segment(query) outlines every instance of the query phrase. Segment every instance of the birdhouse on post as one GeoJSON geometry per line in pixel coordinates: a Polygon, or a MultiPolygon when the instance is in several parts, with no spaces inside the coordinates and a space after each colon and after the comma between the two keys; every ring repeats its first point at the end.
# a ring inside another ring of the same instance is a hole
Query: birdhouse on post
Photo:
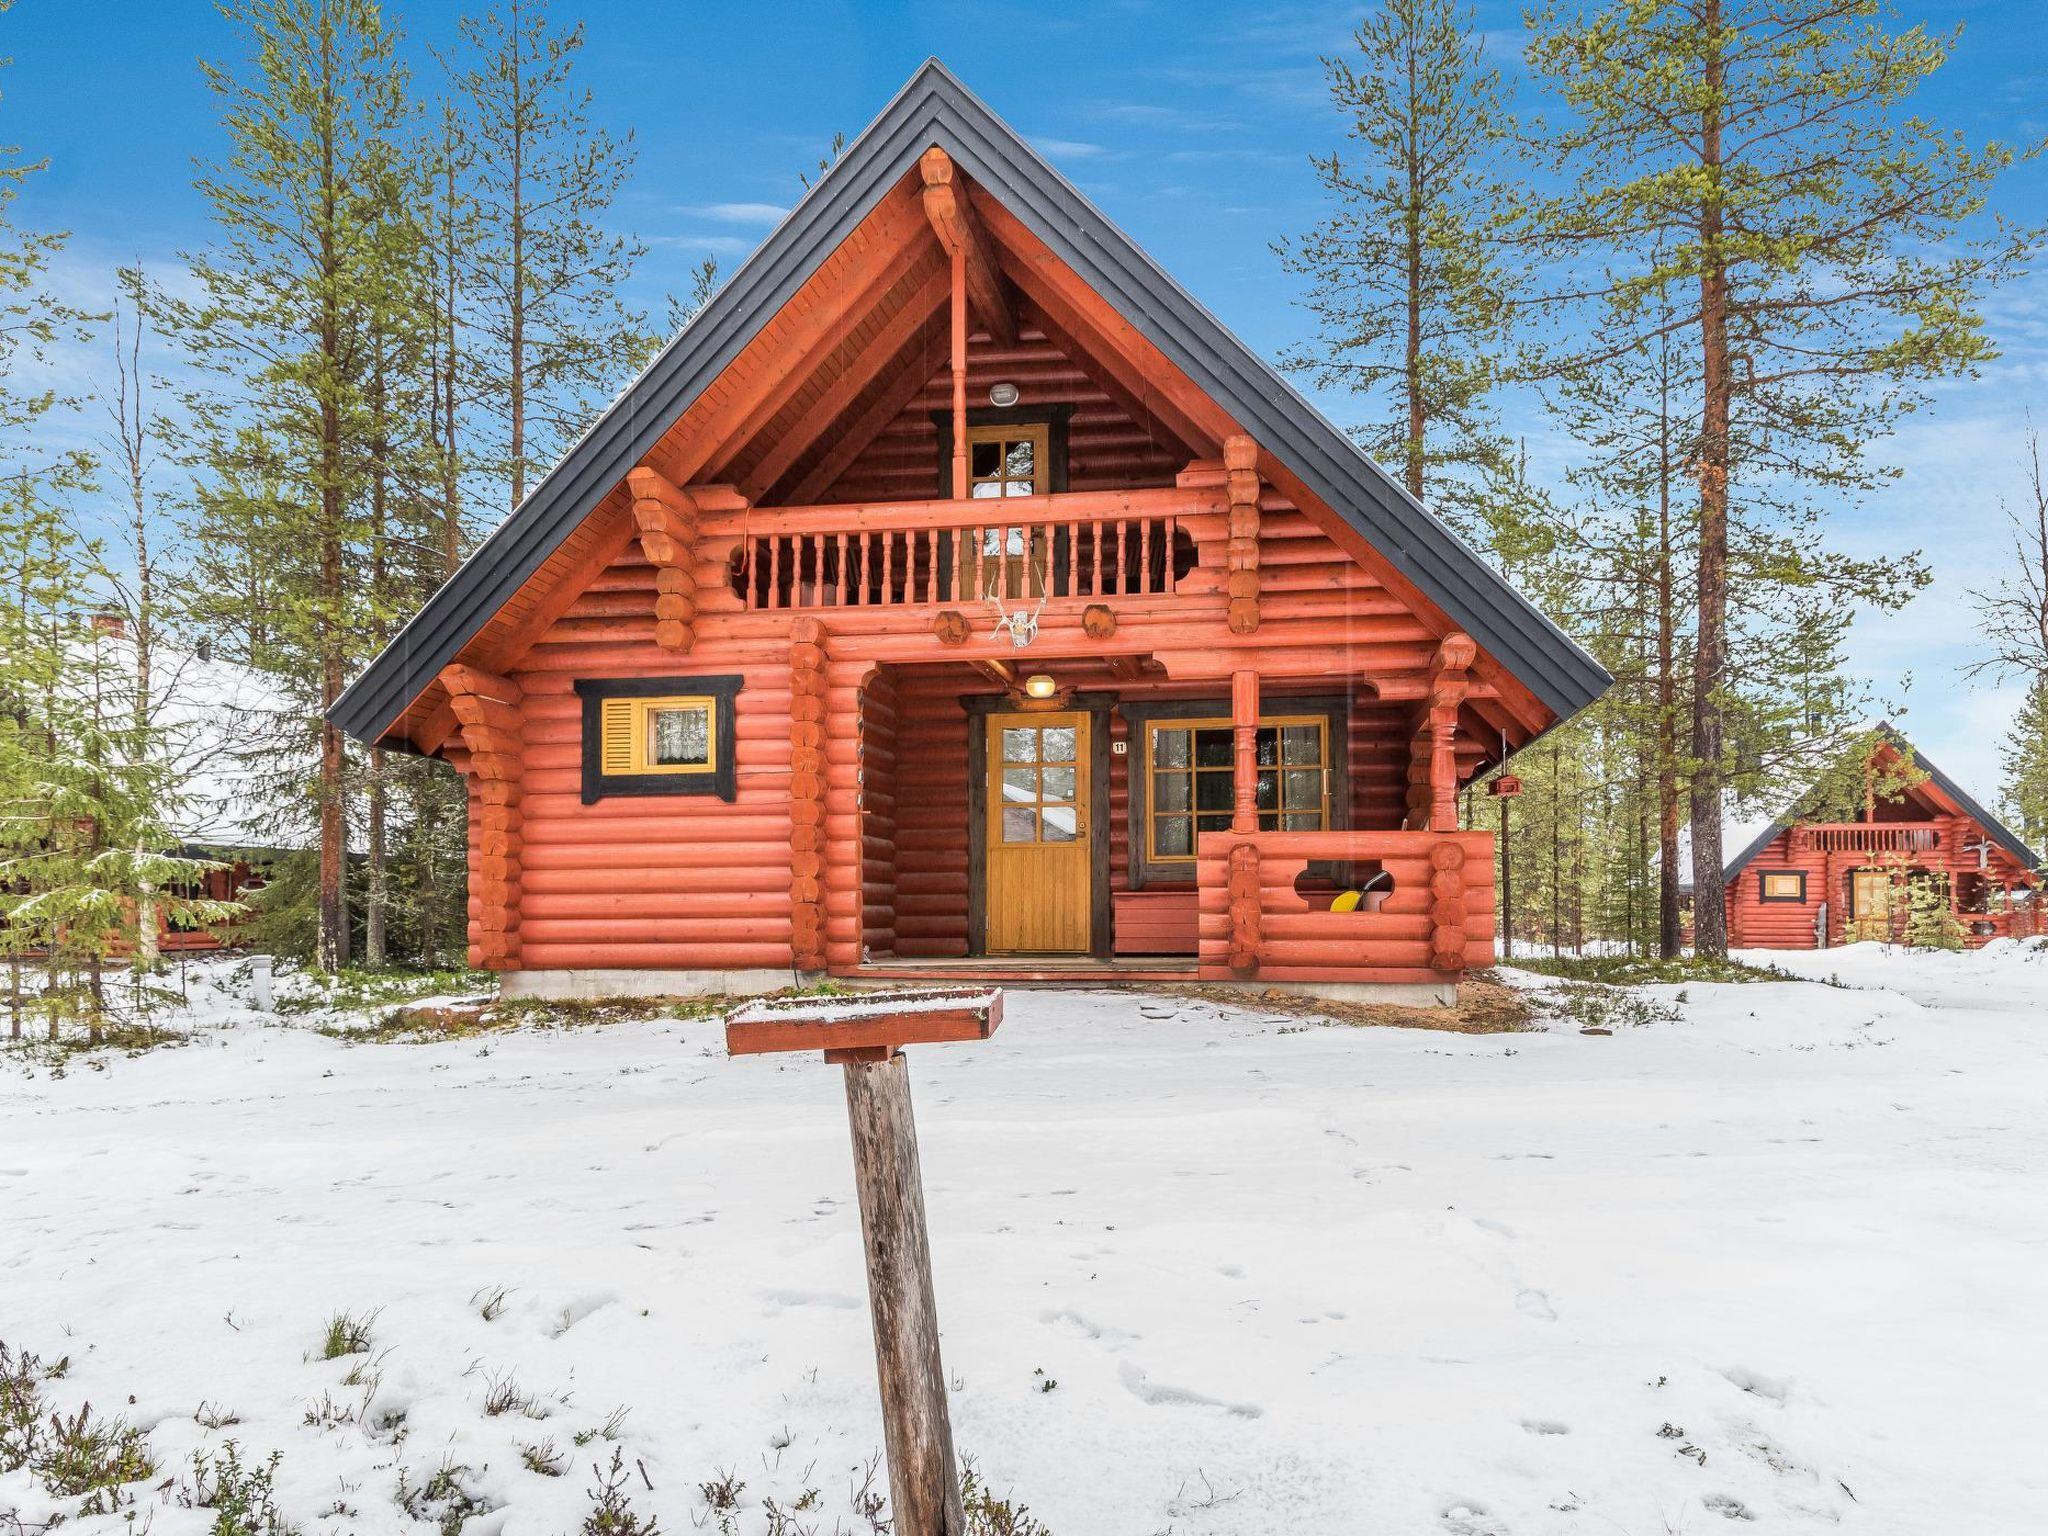
{"type": "Polygon", "coordinates": [[[843,1067],[865,1252],[895,1531],[901,1536],[956,1536],[966,1528],[940,1349],[919,1158],[903,1045],[987,1039],[1001,1022],[1004,996],[1000,990],[934,989],[846,996],[756,1000],[726,1018],[727,1050],[733,1056],[815,1050],[843,1067]]]}

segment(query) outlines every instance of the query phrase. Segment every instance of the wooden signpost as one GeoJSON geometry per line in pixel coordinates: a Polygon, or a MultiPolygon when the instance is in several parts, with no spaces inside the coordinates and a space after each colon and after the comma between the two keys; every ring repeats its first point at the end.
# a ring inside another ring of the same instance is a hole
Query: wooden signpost
{"type": "Polygon", "coordinates": [[[1002,991],[934,989],[840,997],[757,1000],[728,1015],[726,1030],[729,1055],[815,1050],[843,1066],[865,1252],[896,1536],[962,1536],[965,1518],[941,1360],[922,1181],[903,1045],[986,1039],[1002,1021],[1002,991]]]}

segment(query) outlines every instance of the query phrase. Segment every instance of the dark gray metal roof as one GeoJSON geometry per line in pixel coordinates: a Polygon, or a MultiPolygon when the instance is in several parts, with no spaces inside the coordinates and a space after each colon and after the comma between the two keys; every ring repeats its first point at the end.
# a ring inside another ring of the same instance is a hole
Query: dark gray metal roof
{"type": "MultiPolygon", "coordinates": [[[[2028,870],[2040,870],[2042,861],[2031,849],[1914,746],[1888,721],[1878,726],[1875,731],[1897,749],[1910,754],[1915,767],[1956,804],[1963,814],[1981,826],[1986,834],[2028,870]]],[[[1798,820],[1796,811],[1777,821],[1723,869],[1724,884],[1732,882],[1743,869],[1798,820]]]]}
{"type": "Polygon", "coordinates": [[[1181,288],[934,59],[927,62],[746,262],[338,699],[329,715],[346,733],[375,741],[699,396],[871,210],[924,149],[936,143],[1261,444],[1294,472],[1394,566],[1562,719],[1596,699],[1612,681],[1607,672],[1181,288]]]}

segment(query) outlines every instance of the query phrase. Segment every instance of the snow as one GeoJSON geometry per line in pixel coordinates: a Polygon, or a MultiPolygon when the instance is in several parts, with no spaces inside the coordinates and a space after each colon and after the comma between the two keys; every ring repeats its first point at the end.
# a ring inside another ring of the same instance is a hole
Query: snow
{"type": "MultiPolygon", "coordinates": [[[[1718,1530],[2010,1533],[2037,1530],[2048,1487],[2038,1445],[2048,1195],[2048,950],[2005,942],[1963,957],[1861,947],[1771,958],[1815,981],[1639,988],[1659,1018],[1590,1038],[1568,1020],[1508,1036],[1340,1027],[1161,995],[1012,991],[994,1040],[910,1050],[957,1440],[997,1491],[1011,1491],[1057,1534],[1652,1533],[1718,1530]]],[[[746,1483],[736,1529],[753,1533],[815,1486],[814,1529],[856,1531],[847,1486],[881,1443],[839,1072],[807,1057],[724,1058],[717,1018],[494,1033],[427,1044],[348,1044],[211,998],[193,1044],[65,1071],[0,1066],[0,1339],[74,1363],[48,1393],[67,1412],[85,1399],[146,1426],[162,1480],[229,1438],[252,1460],[279,1449],[278,1503],[308,1533],[424,1531],[392,1502],[446,1463],[481,1504],[472,1536],[556,1536],[579,1526],[605,1440],[574,1445],[614,1416],[635,1506],[674,1536],[714,1525],[698,1486],[728,1472],[746,1483]],[[335,1313],[373,1314],[369,1355],[311,1359],[335,1313]],[[503,1382],[539,1396],[544,1419],[482,1411],[503,1382]],[[519,1446],[552,1439],[571,1469],[552,1479],[522,1467],[519,1446]]],[[[212,1518],[141,1489],[156,1536],[188,1536],[212,1518]]],[[[0,1504],[37,1519],[46,1502],[21,1473],[0,1479],[0,1504]]]]}

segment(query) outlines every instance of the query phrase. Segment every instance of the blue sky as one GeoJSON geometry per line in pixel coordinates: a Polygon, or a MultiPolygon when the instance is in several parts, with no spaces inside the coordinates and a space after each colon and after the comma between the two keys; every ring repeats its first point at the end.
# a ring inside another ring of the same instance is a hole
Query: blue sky
{"type": "MultiPolygon", "coordinates": [[[[936,53],[1223,320],[1268,356],[1302,337],[1307,323],[1267,241],[1312,222],[1319,202],[1307,155],[1331,147],[1337,127],[1323,96],[1318,55],[1344,46],[1358,5],[1103,1],[1082,5],[911,3],[700,4],[654,0],[555,0],[556,13],[589,20],[583,76],[608,127],[635,132],[640,166],[617,221],[651,243],[639,297],[654,311],[705,254],[736,264],[801,192],[797,174],[815,164],[836,132],[857,133],[923,58],[936,53]]],[[[119,260],[167,267],[206,236],[204,211],[190,187],[193,160],[220,147],[212,106],[194,61],[233,55],[238,40],[204,0],[21,0],[0,19],[0,49],[16,60],[0,79],[0,138],[52,163],[17,206],[26,225],[73,231],[65,281],[89,297],[119,260]]],[[[1904,479],[1836,516],[1835,539],[1860,553],[1918,544],[1931,555],[1938,580],[1899,617],[1858,625],[1851,660],[1882,696],[1906,704],[1905,724],[1933,758],[1987,799],[1997,793],[1997,743],[2018,696],[1963,682],[1973,652],[1968,590],[1994,580],[2006,554],[1999,500],[2024,495],[2022,440],[2029,416],[2048,419],[2048,278],[2037,277],[1994,298],[1991,328],[2007,355],[1979,381],[1945,388],[1882,452],[1905,468],[1904,479]]],[[[1920,96],[1918,110],[1973,137],[2026,141],[2048,132],[2048,58],[2039,0],[1904,0],[1904,14],[1933,28],[1966,27],[1950,69],[1920,96]]],[[[425,85],[438,73],[423,45],[452,43],[460,3],[395,4],[425,85]]],[[[2004,211],[2036,222],[2048,216],[2048,165],[2019,168],[1998,193],[2004,211]]],[[[1509,69],[1520,30],[1517,7],[1484,0],[1479,20],[1509,69]]],[[[1563,450],[1534,418],[1523,423],[1540,462],[1563,450]]],[[[1318,401],[1342,425],[1359,414],[1345,398],[1318,401]]]]}

